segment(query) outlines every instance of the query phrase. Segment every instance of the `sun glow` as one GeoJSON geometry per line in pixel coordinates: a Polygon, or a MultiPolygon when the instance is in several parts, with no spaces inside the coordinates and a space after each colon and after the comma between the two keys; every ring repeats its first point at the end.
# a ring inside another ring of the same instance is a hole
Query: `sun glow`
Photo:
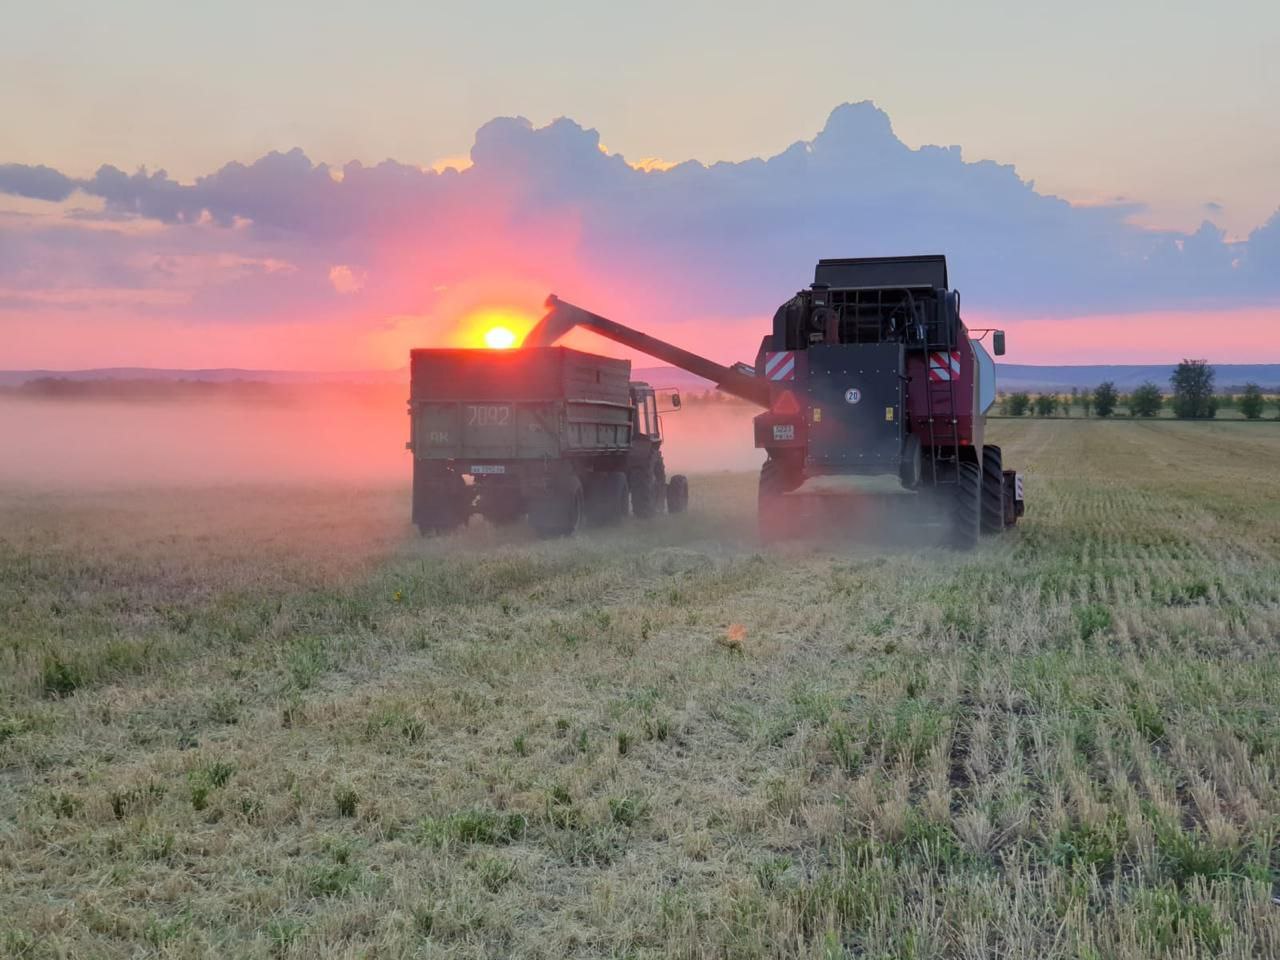
{"type": "Polygon", "coordinates": [[[466,311],[450,339],[452,345],[471,348],[481,348],[504,350],[517,347],[536,321],[536,317],[519,309],[488,307],[466,311]]]}
{"type": "Polygon", "coordinates": [[[487,348],[499,350],[510,349],[516,345],[516,335],[508,328],[504,326],[494,326],[484,333],[484,343],[487,348]]]}

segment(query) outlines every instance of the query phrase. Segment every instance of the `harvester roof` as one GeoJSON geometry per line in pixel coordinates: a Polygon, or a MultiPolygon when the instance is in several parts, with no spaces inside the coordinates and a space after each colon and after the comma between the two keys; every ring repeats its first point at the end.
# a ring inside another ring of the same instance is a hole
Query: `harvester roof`
{"type": "Polygon", "coordinates": [[[815,270],[815,283],[839,289],[916,288],[948,288],[946,260],[944,255],[919,255],[917,256],[825,259],[819,261],[815,270]]]}

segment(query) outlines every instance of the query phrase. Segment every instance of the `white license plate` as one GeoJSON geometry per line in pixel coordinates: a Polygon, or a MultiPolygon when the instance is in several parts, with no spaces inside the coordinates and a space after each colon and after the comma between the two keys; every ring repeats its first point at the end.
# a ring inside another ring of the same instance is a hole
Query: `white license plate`
{"type": "Polygon", "coordinates": [[[472,475],[491,474],[505,474],[506,470],[505,465],[472,465],[469,471],[472,475]]]}
{"type": "Polygon", "coordinates": [[[795,439],[795,428],[794,424],[788,424],[784,425],[773,425],[773,439],[776,441],[789,441],[795,439]]]}

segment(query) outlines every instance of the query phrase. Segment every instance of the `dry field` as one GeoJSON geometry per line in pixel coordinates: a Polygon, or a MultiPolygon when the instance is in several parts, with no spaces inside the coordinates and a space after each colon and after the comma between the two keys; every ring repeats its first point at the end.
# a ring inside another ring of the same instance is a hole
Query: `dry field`
{"type": "Polygon", "coordinates": [[[1268,424],[1060,421],[997,422],[1007,460],[1028,472],[1029,514],[1019,531],[972,554],[796,544],[765,553],[753,542],[753,478],[742,473],[694,477],[692,514],[551,543],[477,526],[439,542],[411,535],[406,488],[348,483],[0,493],[0,955],[19,957],[644,957],[1101,958],[1280,957],[1280,497],[1280,429],[1268,424]]]}

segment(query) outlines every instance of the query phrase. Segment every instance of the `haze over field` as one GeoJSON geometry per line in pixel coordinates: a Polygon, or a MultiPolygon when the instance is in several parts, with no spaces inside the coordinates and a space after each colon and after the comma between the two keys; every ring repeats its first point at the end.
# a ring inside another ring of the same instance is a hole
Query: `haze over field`
{"type": "MultiPolygon", "coordinates": [[[[19,490],[91,490],[237,484],[348,484],[356,486],[407,486],[412,466],[411,454],[403,447],[409,431],[402,388],[272,386],[237,398],[233,386],[211,396],[189,398],[173,395],[152,401],[91,399],[41,400],[0,398],[0,437],[4,437],[5,455],[0,458],[0,492],[19,490]]],[[[664,418],[666,458],[674,473],[756,469],[763,455],[749,444],[753,409],[738,403],[696,403],[664,418]]]]}

